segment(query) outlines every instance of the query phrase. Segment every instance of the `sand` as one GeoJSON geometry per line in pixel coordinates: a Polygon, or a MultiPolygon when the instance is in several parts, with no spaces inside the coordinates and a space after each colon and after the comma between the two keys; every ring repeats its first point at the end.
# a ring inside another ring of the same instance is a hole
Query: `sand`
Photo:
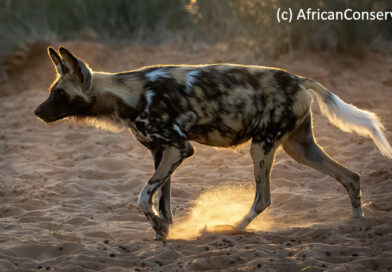
{"type": "MultiPolygon", "coordinates": [[[[392,271],[392,162],[382,157],[370,140],[344,133],[333,127],[320,115],[317,105],[313,106],[315,134],[318,141],[333,158],[361,174],[365,219],[352,219],[348,195],[340,184],[334,179],[294,161],[282,149],[278,152],[272,174],[272,206],[255,220],[245,232],[230,231],[230,227],[246,213],[253,199],[253,175],[248,143],[235,150],[213,148],[194,143],[197,153],[185,162],[174,175],[172,185],[172,204],[175,220],[168,242],[153,241],[153,230],[137,206],[137,196],[143,185],[153,173],[151,155],[126,130],[116,133],[80,126],[63,121],[49,126],[38,120],[31,112],[47,95],[47,89],[54,77],[53,69],[47,57],[43,54],[32,59],[26,67],[1,86],[0,117],[0,271],[35,271],[39,270],[72,271],[321,271],[392,271]]],[[[82,57],[96,70],[118,71],[156,63],[177,63],[230,62],[279,66],[299,74],[319,80],[345,101],[377,113],[386,127],[388,140],[392,142],[392,91],[391,87],[392,57],[370,51],[358,56],[329,53],[310,54],[298,53],[273,60],[260,58],[248,52],[232,53],[229,47],[223,45],[188,48],[167,44],[154,48],[139,46],[112,49],[104,45],[82,42],[69,42],[65,45],[82,57]]]]}

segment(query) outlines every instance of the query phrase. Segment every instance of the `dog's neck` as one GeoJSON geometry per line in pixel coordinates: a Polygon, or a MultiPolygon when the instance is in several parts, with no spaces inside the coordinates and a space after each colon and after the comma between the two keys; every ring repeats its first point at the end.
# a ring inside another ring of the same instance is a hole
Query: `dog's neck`
{"type": "Polygon", "coordinates": [[[119,78],[118,74],[99,72],[94,72],[92,75],[92,84],[90,89],[85,93],[89,100],[89,107],[83,115],[75,116],[78,121],[86,121],[88,118],[88,123],[92,123],[96,126],[101,126],[96,124],[104,120],[105,122],[110,121],[114,121],[114,126],[123,126],[126,122],[130,121],[132,122],[139,112],[139,102],[143,89],[143,82],[136,76],[131,73],[123,74],[119,78]],[[91,119],[95,119],[94,123],[91,119]]]}

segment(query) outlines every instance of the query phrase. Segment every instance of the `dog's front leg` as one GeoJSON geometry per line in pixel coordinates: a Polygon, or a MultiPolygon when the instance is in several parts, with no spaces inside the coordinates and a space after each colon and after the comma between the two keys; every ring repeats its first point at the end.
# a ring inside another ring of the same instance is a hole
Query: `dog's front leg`
{"type": "MultiPolygon", "coordinates": [[[[159,216],[164,219],[170,224],[172,224],[172,214],[170,206],[171,177],[169,177],[158,191],[159,207],[159,216]]],[[[154,169],[156,170],[158,167],[162,159],[162,150],[151,150],[154,162],[154,169]]]]}
{"type": "Polygon", "coordinates": [[[167,237],[169,223],[167,219],[159,217],[155,211],[153,207],[153,200],[157,190],[161,188],[168,180],[176,169],[181,163],[184,159],[190,156],[189,147],[193,150],[189,143],[187,143],[186,148],[182,148],[173,146],[167,147],[162,150],[162,156],[161,161],[154,174],[142,190],[139,196],[139,200],[138,202],[139,206],[150,222],[153,228],[156,232],[156,239],[163,239],[167,237]]]}

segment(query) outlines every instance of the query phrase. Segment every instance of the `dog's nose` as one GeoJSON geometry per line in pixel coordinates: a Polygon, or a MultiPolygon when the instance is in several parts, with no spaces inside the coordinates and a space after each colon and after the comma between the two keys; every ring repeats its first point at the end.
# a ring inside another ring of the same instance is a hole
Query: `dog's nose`
{"type": "Polygon", "coordinates": [[[34,110],[34,114],[37,116],[39,116],[41,112],[40,107],[38,107],[34,110]]]}

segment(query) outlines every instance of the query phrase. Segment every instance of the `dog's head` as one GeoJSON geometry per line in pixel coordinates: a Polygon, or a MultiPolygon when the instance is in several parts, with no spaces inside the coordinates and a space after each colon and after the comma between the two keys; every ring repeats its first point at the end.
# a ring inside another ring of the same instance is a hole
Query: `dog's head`
{"type": "Polygon", "coordinates": [[[56,69],[57,77],[50,87],[48,98],[37,107],[34,112],[36,116],[48,123],[70,116],[76,116],[84,113],[89,108],[90,100],[87,94],[91,88],[92,82],[92,73],[87,64],[83,61],[72,54],[66,49],[62,47],[59,48],[59,55],[53,47],[48,47],[48,53],[56,69]]]}

